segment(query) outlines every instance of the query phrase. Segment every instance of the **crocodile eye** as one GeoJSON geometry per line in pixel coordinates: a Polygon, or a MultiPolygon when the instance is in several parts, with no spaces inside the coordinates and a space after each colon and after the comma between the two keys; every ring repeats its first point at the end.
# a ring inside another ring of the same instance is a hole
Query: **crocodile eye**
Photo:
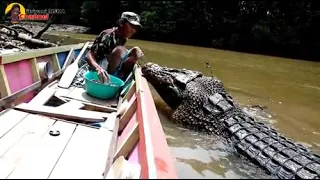
{"type": "Polygon", "coordinates": [[[179,87],[179,88],[183,90],[184,89],[185,89],[187,81],[184,77],[180,76],[176,76],[174,79],[174,84],[179,87]]]}

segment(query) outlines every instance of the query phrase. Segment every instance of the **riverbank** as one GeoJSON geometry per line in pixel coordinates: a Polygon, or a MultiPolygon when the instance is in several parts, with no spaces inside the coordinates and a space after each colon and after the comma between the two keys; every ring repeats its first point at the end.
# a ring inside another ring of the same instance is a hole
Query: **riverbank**
{"type": "MultiPolygon", "coordinates": [[[[60,32],[64,32],[81,33],[86,33],[89,31],[89,27],[75,25],[65,24],[51,24],[49,28],[46,32],[47,33],[53,31],[60,32]]],[[[26,28],[32,32],[37,32],[41,30],[46,24],[42,22],[20,22],[22,23],[17,24],[26,28]]]]}

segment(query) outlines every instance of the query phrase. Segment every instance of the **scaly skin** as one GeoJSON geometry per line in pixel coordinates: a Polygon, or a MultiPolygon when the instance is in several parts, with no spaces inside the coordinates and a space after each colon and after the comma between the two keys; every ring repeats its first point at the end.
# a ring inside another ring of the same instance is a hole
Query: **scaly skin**
{"type": "Polygon", "coordinates": [[[142,72],[144,76],[152,85],[163,99],[174,111],[172,117],[174,121],[183,125],[188,128],[209,133],[216,134],[225,138],[229,143],[238,153],[276,177],[285,179],[300,178],[307,179],[320,178],[320,157],[305,147],[283,136],[262,122],[257,122],[243,111],[226,90],[222,82],[218,79],[214,77],[205,77],[200,72],[183,69],[178,69],[163,67],[152,63],[148,63],[142,67],[142,72]]]}

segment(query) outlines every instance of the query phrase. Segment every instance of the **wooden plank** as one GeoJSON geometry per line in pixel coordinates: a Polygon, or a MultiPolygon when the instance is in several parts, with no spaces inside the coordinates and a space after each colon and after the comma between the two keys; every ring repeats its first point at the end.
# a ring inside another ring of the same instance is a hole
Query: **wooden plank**
{"type": "Polygon", "coordinates": [[[44,87],[46,88],[52,88],[57,89],[58,84],[58,80],[55,80],[51,82],[44,87]]]}
{"type": "Polygon", "coordinates": [[[40,87],[41,87],[41,82],[39,81],[35,83],[33,83],[33,84],[26,87],[12,94],[1,99],[0,100],[0,106],[1,106],[5,105],[14,101],[20,97],[40,87]]]}
{"type": "Polygon", "coordinates": [[[77,59],[70,65],[65,69],[65,71],[62,76],[59,82],[59,87],[64,88],[69,88],[69,87],[73,80],[75,76],[78,71],[79,68],[78,63],[82,56],[86,51],[89,44],[89,42],[87,42],[83,47],[81,51],[77,57],[77,59]]]}
{"type": "Polygon", "coordinates": [[[57,53],[53,53],[55,54],[52,54],[52,63],[54,72],[57,72],[61,69],[60,66],[57,53]]]}
{"type": "Polygon", "coordinates": [[[0,117],[0,138],[1,138],[16,125],[21,122],[23,118],[24,118],[29,114],[24,112],[23,112],[12,109],[6,109],[6,110],[1,112],[0,117]]]}
{"type": "Polygon", "coordinates": [[[33,151],[34,149],[35,145],[41,138],[44,134],[48,132],[48,129],[55,121],[48,118],[44,118],[40,116],[33,115],[29,115],[25,120],[32,121],[28,127],[24,134],[17,143],[16,143],[7,151],[6,151],[4,155],[0,157],[0,178],[2,179],[7,178],[10,174],[20,162],[21,162],[25,155],[33,151]]]}
{"type": "Polygon", "coordinates": [[[124,96],[128,93],[131,88],[133,83],[134,83],[133,76],[134,78],[133,73],[132,71],[127,78],[123,87],[121,90],[118,102],[118,104],[117,108],[119,109],[122,104],[126,99],[124,99],[124,96]],[[127,86],[128,86],[129,86],[126,91],[126,89],[123,88],[127,86]]]}
{"type": "Polygon", "coordinates": [[[125,90],[124,88],[129,85],[130,87],[134,76],[132,71],[128,76],[127,79],[126,79],[124,84],[121,90],[120,95],[120,96],[124,96],[125,90]]]}
{"type": "Polygon", "coordinates": [[[141,75],[141,70],[139,67],[136,71],[135,77],[137,84],[137,90],[136,94],[137,98],[137,116],[139,123],[139,161],[142,167],[141,172],[141,178],[148,179],[152,179],[156,178],[160,179],[177,178],[176,170],[166,139],[152,96],[147,80],[141,75]],[[162,162],[164,163],[157,163],[162,162]]]}
{"type": "MultiPolygon", "coordinates": [[[[112,142],[111,142],[113,131],[117,132],[117,128],[111,131],[106,128],[95,129],[82,126],[79,124],[74,133],[67,146],[49,177],[50,179],[69,178],[75,179],[78,178],[98,179],[102,178],[103,172],[105,168],[109,149],[112,142]]],[[[111,118],[115,124],[116,127],[116,122],[114,118],[111,118]]]]}
{"type": "MultiPolygon", "coordinates": [[[[144,96],[145,96],[143,92],[149,90],[147,89],[143,89],[142,86],[142,78],[140,69],[136,65],[135,68],[135,75],[136,85],[137,107],[137,116],[139,124],[139,134],[141,142],[139,148],[139,152],[143,152],[141,156],[139,156],[140,160],[140,162],[142,165],[142,178],[150,178],[154,179],[158,177],[157,174],[157,170],[155,162],[155,158],[154,154],[155,150],[152,144],[151,134],[151,130],[149,124],[146,114],[147,113],[146,108],[144,96]]],[[[155,114],[152,115],[155,116],[155,114]]]]}
{"type": "Polygon", "coordinates": [[[11,94],[11,92],[7,77],[4,69],[4,66],[0,64],[0,110],[2,106],[11,107],[14,105],[9,102],[7,104],[6,102],[1,104],[1,100],[11,94]]]}
{"type": "Polygon", "coordinates": [[[52,130],[58,130],[61,134],[58,136],[52,136],[48,133],[46,133],[39,143],[35,148],[35,151],[31,152],[15,169],[8,178],[13,179],[44,179],[48,178],[50,174],[67,144],[71,137],[77,125],[58,121],[49,129],[52,130]]]}
{"type": "Polygon", "coordinates": [[[68,94],[76,87],[69,87],[68,89],[62,88],[58,88],[55,94],[56,97],[64,97],[68,96],[68,94]]]}
{"type": "Polygon", "coordinates": [[[114,163],[114,158],[117,147],[118,139],[118,138],[119,120],[116,113],[112,113],[113,117],[112,115],[114,121],[109,121],[109,119],[106,123],[106,127],[111,131],[112,131],[112,136],[110,140],[108,153],[105,155],[107,155],[105,165],[103,172],[103,178],[105,178],[112,165],[113,161],[114,163]],[[113,129],[111,128],[113,125],[113,129]]]}
{"type": "Polygon", "coordinates": [[[91,103],[89,102],[78,100],[67,97],[58,97],[63,99],[65,100],[69,100],[81,102],[83,105],[84,103],[84,108],[82,109],[86,110],[95,111],[103,112],[107,112],[111,113],[112,112],[116,112],[117,110],[117,108],[116,108],[105,106],[100,105],[91,103]]]}
{"type": "Polygon", "coordinates": [[[49,88],[45,88],[36,95],[28,104],[31,105],[43,105],[47,103],[49,101],[56,91],[56,89],[52,88],[51,88],[47,87],[49,88]]]}
{"type": "Polygon", "coordinates": [[[62,102],[65,103],[71,101],[67,99],[59,96],[53,96],[62,102]]]}
{"type": "Polygon", "coordinates": [[[75,58],[74,50],[75,49],[71,48],[67,56],[63,66],[62,65],[63,72],[66,68],[66,67],[70,65],[71,63],[75,58]]]}
{"type": "Polygon", "coordinates": [[[139,179],[140,177],[141,168],[140,164],[132,163],[131,163],[122,156],[120,156],[114,163],[111,168],[106,177],[106,179],[139,179]]]}
{"type": "Polygon", "coordinates": [[[135,92],[136,90],[136,84],[135,80],[133,80],[128,91],[124,96],[122,99],[122,101],[130,99],[135,92]]]}
{"type": "Polygon", "coordinates": [[[106,113],[97,112],[91,111],[74,109],[70,109],[67,111],[62,111],[58,108],[52,107],[47,106],[31,105],[24,103],[22,103],[18,105],[13,108],[26,112],[40,114],[64,119],[68,119],[77,121],[94,122],[105,122],[104,118],[108,118],[110,114],[106,113]]]}
{"type": "Polygon", "coordinates": [[[39,72],[39,68],[38,67],[36,58],[32,58],[30,61],[31,65],[33,80],[35,82],[40,81],[41,79],[39,72]]]}
{"type": "Polygon", "coordinates": [[[67,96],[61,96],[63,97],[67,97],[72,99],[81,101],[91,103],[100,105],[105,106],[110,106],[117,107],[117,103],[118,99],[117,98],[106,100],[104,100],[92,97],[86,93],[85,89],[81,88],[79,88],[75,87],[67,96]]]}
{"type": "Polygon", "coordinates": [[[64,110],[75,109],[80,109],[84,107],[84,106],[86,106],[78,101],[72,100],[68,102],[61,105],[56,108],[59,108],[64,110]]]}
{"type": "Polygon", "coordinates": [[[41,49],[31,50],[25,52],[21,52],[5,55],[1,55],[2,60],[2,64],[5,64],[14,62],[26,59],[30,59],[36,57],[50,55],[54,53],[58,53],[68,51],[72,48],[77,49],[79,49],[83,47],[84,43],[78,43],[80,44],[75,44],[62,46],[56,47],[45,48],[41,49]]]}
{"type": "Polygon", "coordinates": [[[38,89],[36,90],[37,94],[39,93],[46,88],[50,88],[58,90],[57,89],[57,84],[58,80],[52,80],[51,82],[46,84],[46,86],[43,86],[43,85],[38,89]]]}
{"type": "Polygon", "coordinates": [[[121,156],[124,156],[126,159],[128,155],[134,147],[137,142],[138,142],[139,138],[139,124],[136,115],[136,113],[134,113],[129,122],[122,132],[118,140],[118,143],[116,153],[114,158],[116,159],[121,156]]]}
{"type": "Polygon", "coordinates": [[[84,106],[85,105],[84,109],[89,110],[97,111],[106,112],[116,112],[117,110],[117,109],[112,107],[104,106],[99,105],[87,102],[83,102],[84,106]]]}
{"type": "Polygon", "coordinates": [[[129,104],[129,107],[121,117],[120,119],[119,126],[119,131],[122,131],[128,123],[133,115],[136,111],[137,107],[137,104],[136,97],[134,96],[129,104]]]}
{"type": "MultiPolygon", "coordinates": [[[[30,120],[30,117],[27,116],[29,116],[33,117],[37,115],[30,114],[23,118],[21,122],[20,122],[13,128],[7,133],[2,137],[0,139],[0,157],[2,157],[10,148],[14,146],[14,144],[20,140],[27,132],[30,128],[30,126],[33,126],[33,123],[37,123],[39,121],[39,117],[34,120],[30,120]]],[[[40,120],[42,120],[41,118],[40,120]]]]}

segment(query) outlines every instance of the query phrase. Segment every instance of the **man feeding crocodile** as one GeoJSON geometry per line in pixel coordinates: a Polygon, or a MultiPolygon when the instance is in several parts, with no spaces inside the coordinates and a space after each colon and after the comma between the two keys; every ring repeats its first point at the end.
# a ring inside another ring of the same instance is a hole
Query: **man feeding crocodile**
{"type": "Polygon", "coordinates": [[[242,110],[242,109],[226,90],[222,82],[218,78],[203,76],[201,72],[194,71],[186,69],[179,69],[164,67],[151,63],[147,63],[142,68],[143,75],[173,111],[172,118],[175,122],[180,123],[188,128],[206,132],[210,134],[216,134],[224,140],[240,155],[276,177],[286,179],[296,178],[301,179],[320,179],[320,156],[313,153],[307,148],[285,137],[264,123],[256,121],[242,110]]]}
{"type": "Polygon", "coordinates": [[[137,60],[144,55],[142,51],[139,47],[135,46],[129,50],[124,46],[127,40],[133,36],[142,26],[140,23],[140,16],[133,12],[123,12],[120,19],[118,21],[118,26],[102,31],[96,38],[93,44],[88,52],[86,56],[86,61],[90,67],[89,70],[96,70],[98,73],[102,82],[109,82],[109,74],[113,75],[123,80],[128,76],[137,60]]]}

